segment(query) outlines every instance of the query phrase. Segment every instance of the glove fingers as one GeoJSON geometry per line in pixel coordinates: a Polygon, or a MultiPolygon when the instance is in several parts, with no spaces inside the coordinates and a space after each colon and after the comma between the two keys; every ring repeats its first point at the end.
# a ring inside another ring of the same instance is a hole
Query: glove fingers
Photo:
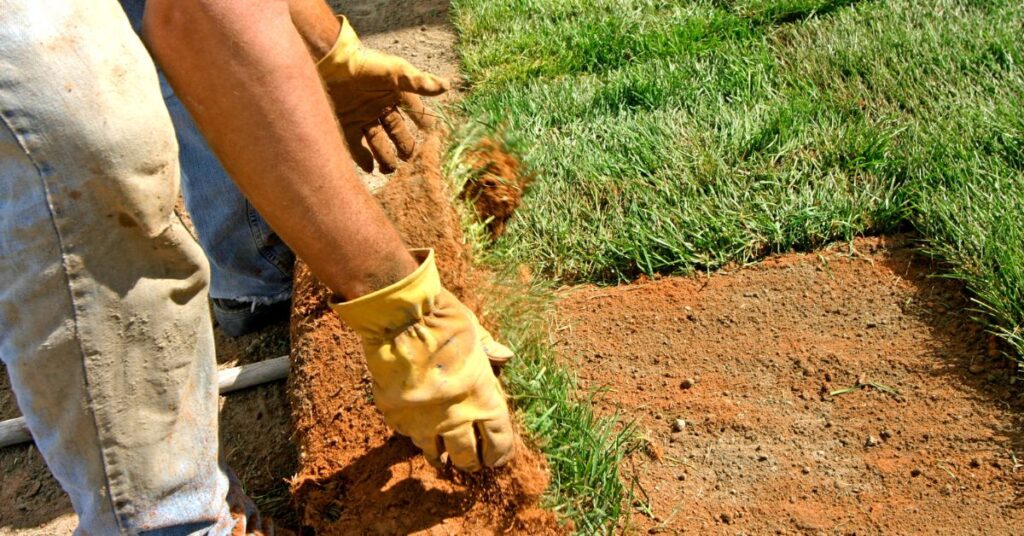
{"type": "Polygon", "coordinates": [[[481,441],[481,455],[484,465],[488,467],[499,467],[505,465],[515,454],[514,434],[509,420],[507,416],[501,419],[476,423],[481,441]]]}
{"type": "Polygon", "coordinates": [[[429,96],[437,96],[449,90],[451,84],[446,80],[432,74],[426,73],[413,66],[407,61],[398,57],[399,65],[397,80],[399,89],[420,95],[429,96]]]}
{"type": "Polygon", "coordinates": [[[475,314],[463,305],[465,311],[472,319],[483,351],[488,358],[491,365],[499,369],[505,366],[514,356],[514,352],[508,347],[496,341],[488,330],[482,326],[475,314]]]}
{"type": "Polygon", "coordinates": [[[363,128],[364,135],[374,160],[378,162],[381,173],[388,174],[394,172],[398,163],[395,151],[382,125],[379,120],[368,125],[363,128]]]}
{"type": "Polygon", "coordinates": [[[363,144],[363,133],[361,127],[347,127],[344,132],[348,148],[353,161],[363,170],[368,173],[373,171],[374,163],[372,154],[363,144]]]}
{"type": "Polygon", "coordinates": [[[472,423],[466,423],[442,435],[446,450],[453,465],[462,470],[473,473],[481,468],[481,463],[478,455],[476,431],[472,423]]]}
{"type": "Polygon", "coordinates": [[[427,110],[421,98],[417,94],[406,92],[400,94],[400,105],[403,111],[411,118],[418,128],[423,129],[428,129],[434,126],[434,118],[427,110]]]}
{"type": "Polygon", "coordinates": [[[496,341],[490,333],[478,323],[477,327],[482,348],[484,352],[487,356],[492,366],[502,368],[514,357],[514,352],[506,346],[496,341]]]}
{"type": "Polygon", "coordinates": [[[415,139],[406,124],[405,120],[400,111],[396,108],[392,108],[379,119],[385,131],[394,144],[400,159],[407,160],[412,156],[415,146],[415,139]]]}
{"type": "Polygon", "coordinates": [[[431,436],[429,437],[415,437],[411,438],[414,444],[421,449],[424,457],[428,463],[433,466],[439,468],[443,465],[440,454],[443,449],[439,436],[431,436]]]}

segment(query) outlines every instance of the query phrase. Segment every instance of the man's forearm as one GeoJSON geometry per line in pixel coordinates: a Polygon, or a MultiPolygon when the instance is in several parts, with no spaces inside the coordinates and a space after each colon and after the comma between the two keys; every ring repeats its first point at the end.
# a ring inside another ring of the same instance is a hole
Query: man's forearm
{"type": "Polygon", "coordinates": [[[324,0],[288,0],[290,17],[314,59],[315,62],[324,57],[334,45],[339,35],[340,25],[331,8],[324,0]]]}
{"type": "Polygon", "coordinates": [[[203,0],[149,0],[144,22],[144,34],[150,49],[221,162],[249,200],[326,285],[346,298],[356,297],[403,278],[417,266],[386,217],[356,174],[312,60],[291,20],[287,1],[203,0]]]}

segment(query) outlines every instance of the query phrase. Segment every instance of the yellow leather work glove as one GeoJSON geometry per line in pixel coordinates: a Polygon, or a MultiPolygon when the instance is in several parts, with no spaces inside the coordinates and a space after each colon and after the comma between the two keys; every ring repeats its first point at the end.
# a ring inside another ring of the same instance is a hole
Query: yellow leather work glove
{"type": "Polygon", "coordinates": [[[386,423],[399,433],[410,437],[431,464],[441,465],[443,452],[456,467],[468,471],[505,464],[514,454],[514,436],[504,393],[483,349],[481,329],[473,313],[441,286],[432,250],[413,250],[422,263],[413,273],[393,285],[347,302],[332,302],[331,307],[362,338],[368,367],[372,377],[375,402],[386,423]]]}
{"type": "Polygon", "coordinates": [[[340,15],[341,30],[334,46],[317,64],[318,71],[325,83],[332,99],[354,161],[367,172],[373,171],[374,160],[378,161],[381,172],[392,173],[397,166],[396,155],[404,161],[411,156],[415,147],[415,140],[398,108],[402,107],[420,128],[426,128],[433,124],[419,96],[438,96],[449,89],[448,81],[417,69],[404,59],[363,47],[357,35],[345,17],[340,15]],[[362,141],[364,137],[369,148],[363,146],[362,141]]]}

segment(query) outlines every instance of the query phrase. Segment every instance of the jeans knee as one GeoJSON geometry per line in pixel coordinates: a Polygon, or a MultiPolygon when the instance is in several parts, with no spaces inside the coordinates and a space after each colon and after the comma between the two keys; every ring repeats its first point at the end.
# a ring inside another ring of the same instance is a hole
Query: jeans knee
{"type": "Polygon", "coordinates": [[[119,225],[126,227],[137,227],[145,236],[152,238],[162,234],[170,223],[179,192],[178,150],[172,127],[160,99],[149,99],[157,101],[150,114],[141,118],[113,118],[113,127],[104,132],[87,132],[81,137],[88,145],[82,155],[89,183],[83,186],[96,196],[96,200],[119,225]]]}

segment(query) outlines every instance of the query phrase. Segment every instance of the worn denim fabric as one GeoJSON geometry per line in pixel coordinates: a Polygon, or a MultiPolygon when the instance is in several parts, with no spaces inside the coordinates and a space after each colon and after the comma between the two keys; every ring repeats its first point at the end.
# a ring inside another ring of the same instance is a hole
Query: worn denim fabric
{"type": "Polygon", "coordinates": [[[203,253],[173,212],[179,185],[177,149],[171,120],[161,96],[155,67],[115,0],[0,0],[0,357],[6,365],[18,405],[47,464],[68,495],[79,518],[78,535],[135,534],[228,534],[234,524],[225,501],[229,482],[218,461],[216,369],[207,293],[209,266],[203,253]]]}
{"type": "MultiPolygon", "coordinates": [[[[208,146],[188,112],[160,72],[161,89],[175,129],[179,146],[182,192],[199,241],[211,264],[210,297],[253,302],[263,304],[285,300],[291,296],[294,255],[239,191],[208,146]]],[[[120,0],[135,30],[140,33],[145,0],[120,0]]]]}

